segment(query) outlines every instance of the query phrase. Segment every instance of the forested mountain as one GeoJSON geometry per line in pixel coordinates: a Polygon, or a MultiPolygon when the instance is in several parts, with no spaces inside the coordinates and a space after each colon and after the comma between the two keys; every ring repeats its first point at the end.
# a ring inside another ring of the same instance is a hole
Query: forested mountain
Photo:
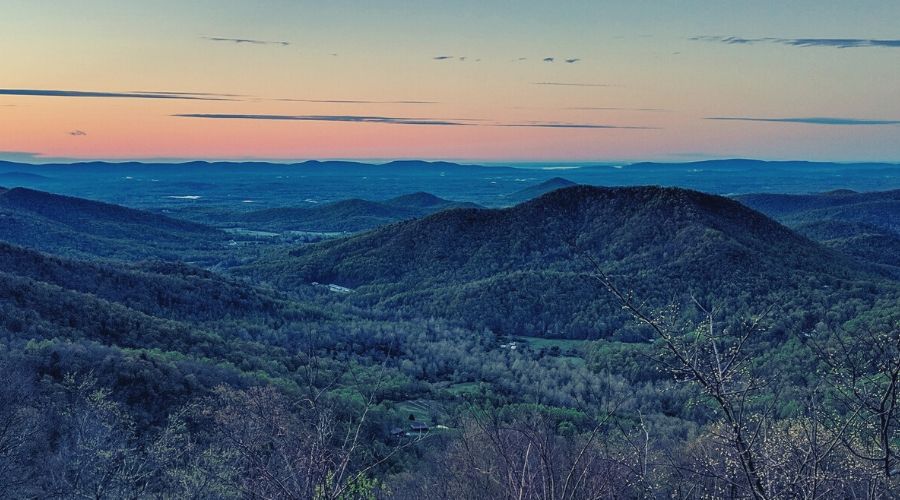
{"type": "Polygon", "coordinates": [[[405,316],[437,316],[458,320],[471,327],[486,327],[498,333],[557,337],[637,339],[625,328],[623,315],[586,275],[591,269],[584,257],[590,256],[627,287],[660,306],[669,301],[684,302],[689,296],[715,303],[724,310],[737,311],[767,303],[777,304],[783,323],[774,329],[781,334],[813,326],[832,312],[843,318],[860,305],[897,298],[897,286],[864,271],[850,260],[729,199],[681,189],[648,187],[608,188],[577,186],[552,192],[531,202],[500,210],[449,210],[423,219],[388,226],[365,234],[282,252],[239,271],[287,287],[299,288],[312,281],[336,283],[355,289],[348,301],[405,316]]]}
{"type": "MultiPolygon", "coordinates": [[[[51,256],[34,251],[0,242],[0,270],[8,277],[12,276],[57,287],[68,292],[75,292],[121,305],[148,315],[177,320],[207,321],[231,318],[276,316],[290,311],[287,302],[271,292],[264,292],[244,282],[239,282],[205,270],[178,263],[146,262],[132,265],[81,261],[51,256]]],[[[79,311],[73,310],[70,314],[77,315],[79,311]]]]}
{"type": "Polygon", "coordinates": [[[754,194],[738,196],[737,200],[746,205],[792,226],[809,222],[825,220],[837,220],[864,223],[900,234],[900,190],[860,193],[848,190],[837,190],[825,193],[804,195],[767,194],[754,194]]]}
{"type": "Polygon", "coordinates": [[[900,190],[860,193],[850,190],[843,189],[823,193],[806,195],[760,194],[745,195],[736,197],[741,203],[767,214],[808,237],[863,262],[883,267],[887,272],[897,276],[900,271],[900,190]]]}
{"type": "Polygon", "coordinates": [[[228,241],[224,233],[206,226],[120,206],[21,188],[14,188],[0,192],[0,240],[49,252],[79,256],[96,256],[135,259],[151,257],[161,257],[173,259],[204,250],[220,248],[228,241]]]}
{"type": "Polygon", "coordinates": [[[394,222],[425,216],[441,210],[464,207],[478,207],[470,203],[460,203],[442,199],[428,193],[419,192],[379,202],[360,199],[349,199],[317,206],[290,208],[277,208],[255,211],[236,217],[237,222],[259,229],[279,231],[293,230],[300,231],[342,232],[355,232],[394,222]]]}
{"type": "MultiPolygon", "coordinates": [[[[575,491],[639,497],[644,491],[691,492],[699,476],[674,472],[718,462],[727,449],[713,448],[714,460],[682,451],[701,449],[714,439],[723,420],[703,402],[710,391],[670,379],[659,335],[625,317],[620,304],[592,276],[588,256],[651,309],[674,302],[689,306],[673,317],[680,338],[695,338],[696,303],[716,307],[716,345],[747,357],[740,362],[770,390],[745,406],[751,422],[767,421],[767,436],[753,452],[771,456],[805,413],[830,365],[815,356],[826,340],[848,329],[844,341],[867,340],[868,329],[890,328],[899,320],[897,284],[732,200],[688,190],[655,187],[600,188],[575,185],[507,209],[466,208],[422,192],[374,203],[355,199],[336,206],[346,215],[434,214],[347,237],[288,249],[262,240],[260,248],[234,245],[228,254],[208,253],[210,270],[180,263],[223,241],[219,231],[154,214],[20,189],[1,191],[3,239],[58,253],[54,255],[0,241],[0,472],[0,497],[124,497],[141,490],[148,497],[243,498],[251,491],[277,498],[427,498],[430,491],[453,491],[461,497],[503,496],[503,456],[554,458],[546,473],[563,482],[569,468],[590,479],[575,491]],[[762,326],[738,346],[733,340],[745,319],[773,305],[762,326]],[[212,271],[233,254],[248,262],[231,277],[212,271]],[[350,293],[334,293],[310,281],[352,286],[350,293]],[[322,496],[323,488],[332,487],[349,494],[322,496]],[[656,486],[642,486],[652,472],[656,486]]],[[[836,241],[885,236],[880,228],[839,221],[805,228],[808,235],[836,241]]],[[[827,474],[878,475],[843,455],[833,452],[827,474]]],[[[879,351],[890,362],[891,351],[860,347],[868,368],[879,351]]],[[[774,475],[786,466],[776,460],[765,467],[774,475]]],[[[856,433],[870,432],[869,421],[859,420],[856,433]]],[[[841,488],[859,489],[856,478],[841,488]]]]}
{"type": "Polygon", "coordinates": [[[533,186],[528,187],[506,196],[505,198],[512,203],[518,203],[535,198],[552,191],[576,185],[576,183],[560,177],[555,177],[533,186]]]}

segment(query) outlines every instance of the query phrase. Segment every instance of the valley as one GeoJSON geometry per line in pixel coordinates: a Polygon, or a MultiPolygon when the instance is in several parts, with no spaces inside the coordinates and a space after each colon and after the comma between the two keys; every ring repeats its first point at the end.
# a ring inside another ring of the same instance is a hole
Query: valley
{"type": "MultiPolygon", "coordinates": [[[[436,472],[448,463],[460,464],[460,447],[474,429],[497,425],[536,433],[571,451],[593,433],[602,432],[606,449],[589,452],[615,461],[615,468],[590,473],[596,479],[631,475],[633,441],[644,435],[654,460],[703,441],[721,421],[713,405],[702,403],[710,388],[680,380],[665,342],[682,343],[708,319],[747,370],[738,377],[761,377],[767,382],[742,408],[775,427],[805,414],[796,402],[821,386],[829,362],[820,353],[839,338],[865,340],[864,331],[896,336],[900,318],[900,279],[897,272],[897,191],[723,196],[677,187],[597,187],[553,177],[501,195],[461,189],[448,199],[422,191],[378,196],[353,184],[316,204],[293,195],[231,209],[215,200],[227,196],[228,174],[215,185],[190,185],[200,198],[130,197],[132,208],[70,195],[87,187],[70,186],[64,195],[9,184],[0,193],[0,329],[3,366],[1,396],[10,426],[0,439],[24,433],[34,438],[0,459],[29,478],[27,491],[38,492],[59,486],[40,471],[69,450],[60,439],[83,417],[98,420],[104,440],[77,445],[104,470],[131,486],[114,454],[125,452],[149,461],[158,447],[190,442],[194,453],[154,458],[148,489],[177,496],[194,488],[181,475],[184,467],[214,475],[220,488],[238,488],[234,470],[243,455],[230,448],[228,433],[239,432],[263,446],[308,446],[309,419],[328,418],[328,433],[355,432],[353,450],[333,442],[328,460],[348,460],[397,495],[411,498],[423,486],[417,475],[468,487],[436,472]],[[276,414],[295,432],[282,444],[266,431],[236,424],[276,414]],[[658,320],[638,322],[608,286],[620,287],[658,320]],[[657,321],[680,333],[673,340],[659,336],[657,321]],[[760,322],[750,335],[740,336],[748,321],[760,322]],[[291,401],[316,401],[312,406],[293,407],[291,401]]],[[[653,470],[675,491],[686,486],[664,465],[653,470]]],[[[123,196],[106,179],[91,184],[108,200],[123,196]]],[[[163,191],[172,192],[171,180],[154,171],[163,191]]],[[[45,180],[18,176],[29,187],[45,180]]],[[[485,458],[496,452],[489,446],[478,450],[485,458]]],[[[678,467],[695,466],[688,455],[678,467]]]]}

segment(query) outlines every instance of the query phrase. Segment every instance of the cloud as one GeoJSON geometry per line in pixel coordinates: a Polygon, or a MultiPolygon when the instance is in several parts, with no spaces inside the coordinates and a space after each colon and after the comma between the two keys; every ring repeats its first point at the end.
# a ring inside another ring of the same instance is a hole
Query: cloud
{"type": "Polygon", "coordinates": [[[455,58],[453,57],[455,56],[443,55],[439,55],[441,56],[437,56],[433,57],[433,60],[437,60],[441,61],[442,60],[447,60],[455,58]]]}
{"type": "Polygon", "coordinates": [[[0,89],[0,95],[34,96],[51,97],[78,97],[101,98],[121,98],[154,99],[197,100],[220,101],[231,101],[236,100],[227,95],[218,94],[163,92],[108,92],[61,90],[29,89],[0,89]]]}
{"type": "Polygon", "coordinates": [[[346,115],[274,115],[252,114],[221,114],[187,113],[171,115],[175,117],[233,120],[258,120],[291,121],[369,123],[403,125],[456,126],[494,127],[550,128],[573,129],[654,129],[654,127],[634,126],[622,126],[599,124],[531,121],[519,123],[502,123],[471,119],[447,119],[346,115]]]}
{"type": "Polygon", "coordinates": [[[792,123],[822,125],[855,126],[853,125],[900,125],[900,120],[860,119],[852,118],[830,117],[798,117],[776,118],[754,117],[707,117],[706,120],[732,121],[768,122],[781,123],[792,123]]]}
{"type": "Polygon", "coordinates": [[[85,136],[89,135],[85,132],[81,130],[75,130],[68,132],[69,135],[74,136],[85,136]]]}
{"type": "Polygon", "coordinates": [[[338,104],[382,104],[405,105],[421,105],[438,104],[437,101],[398,100],[394,101],[365,100],[337,99],[304,99],[282,98],[280,99],[274,99],[274,101],[285,102],[298,102],[315,103],[338,104]]]}
{"type": "Polygon", "coordinates": [[[553,122],[526,122],[524,123],[498,124],[495,126],[510,127],[543,128],[583,129],[621,129],[644,130],[654,130],[658,127],[636,126],[623,126],[599,124],[575,123],[553,122]]]}
{"type": "Polygon", "coordinates": [[[564,86],[587,87],[608,87],[613,86],[609,84],[599,83],[568,82],[554,82],[533,82],[532,85],[551,86],[564,86]]]}
{"type": "Polygon", "coordinates": [[[553,57],[545,57],[544,59],[543,57],[543,62],[551,63],[555,62],[555,58],[553,57]]]}
{"type": "Polygon", "coordinates": [[[227,42],[237,44],[264,45],[272,45],[287,46],[291,45],[291,42],[285,41],[270,41],[254,39],[237,38],[213,36],[203,36],[202,39],[215,42],[227,42]]]}
{"type": "Polygon", "coordinates": [[[843,48],[869,48],[873,47],[894,48],[900,48],[900,39],[872,39],[850,38],[776,38],[772,37],[756,38],[747,38],[732,36],[694,36],[690,40],[722,43],[732,45],[777,44],[799,47],[820,47],[843,48]]]}
{"type": "Polygon", "coordinates": [[[342,115],[278,115],[256,114],[221,114],[190,113],[171,115],[176,117],[236,120],[260,120],[293,121],[340,122],[367,123],[395,124],[400,125],[422,125],[445,126],[464,126],[469,124],[462,121],[445,120],[425,118],[392,117],[378,116],[342,115]]]}
{"type": "Polygon", "coordinates": [[[578,58],[568,58],[570,59],[565,59],[565,62],[571,64],[579,62],[581,60],[578,58]]]}

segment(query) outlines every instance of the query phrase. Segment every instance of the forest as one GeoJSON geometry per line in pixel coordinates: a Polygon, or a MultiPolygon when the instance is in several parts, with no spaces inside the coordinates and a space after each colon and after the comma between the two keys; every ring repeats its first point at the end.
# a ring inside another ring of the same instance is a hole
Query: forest
{"type": "Polygon", "coordinates": [[[550,179],[495,209],[421,193],[374,201],[351,199],[317,207],[288,206],[221,216],[214,209],[188,221],[172,211],[144,210],[24,188],[0,189],[0,498],[533,499],[630,498],[897,498],[900,494],[900,286],[896,192],[727,197],[679,188],[647,187],[598,188],[550,179]],[[282,238],[228,232],[249,219],[263,223],[282,238]],[[307,241],[286,234],[290,231],[317,233],[307,241]]]}

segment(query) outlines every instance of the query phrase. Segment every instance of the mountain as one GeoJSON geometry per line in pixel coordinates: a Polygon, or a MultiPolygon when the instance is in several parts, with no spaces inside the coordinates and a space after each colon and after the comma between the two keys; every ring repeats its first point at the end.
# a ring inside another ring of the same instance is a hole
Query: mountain
{"type": "Polygon", "coordinates": [[[395,222],[424,216],[439,211],[452,208],[465,208],[478,207],[474,204],[449,201],[427,193],[420,192],[402,196],[381,202],[358,199],[350,199],[308,208],[293,207],[269,209],[251,212],[237,217],[238,222],[262,229],[281,231],[287,230],[337,232],[356,232],[395,222]]]}
{"type": "Polygon", "coordinates": [[[423,192],[417,192],[408,195],[404,195],[387,200],[383,203],[387,205],[413,210],[420,210],[424,212],[430,212],[455,208],[481,208],[477,204],[465,202],[457,202],[441,198],[429,193],[423,192]]]}
{"type": "Polygon", "coordinates": [[[176,259],[192,251],[223,247],[226,240],[224,233],[206,226],[120,206],[23,188],[13,188],[0,193],[0,240],[53,253],[87,256],[116,257],[132,259],[152,257],[176,259]]]}
{"type": "Polygon", "coordinates": [[[555,177],[538,184],[518,191],[507,196],[505,198],[514,203],[517,203],[535,198],[552,191],[576,185],[576,183],[560,177],[555,177]]]}
{"type": "Polygon", "coordinates": [[[0,181],[9,184],[14,184],[18,182],[41,182],[53,180],[46,176],[28,172],[14,171],[9,171],[7,172],[0,172],[0,181]]]}
{"type": "Polygon", "coordinates": [[[771,194],[754,194],[737,196],[736,199],[747,206],[783,221],[789,225],[821,220],[839,220],[869,224],[895,233],[900,234],[900,189],[887,191],[859,193],[851,190],[839,190],[823,193],[803,195],[771,194]]]}
{"type": "Polygon", "coordinates": [[[900,235],[870,224],[838,220],[821,220],[797,224],[794,228],[797,232],[840,252],[858,259],[863,262],[867,262],[886,267],[886,270],[892,273],[896,276],[900,276],[900,235]]]}
{"type": "Polygon", "coordinates": [[[132,265],[82,261],[52,256],[20,247],[0,242],[0,270],[9,275],[57,287],[114,303],[145,314],[175,320],[208,321],[231,317],[266,316],[284,309],[284,301],[270,292],[263,292],[253,287],[205,270],[177,263],[172,264],[153,262],[132,265]]]}
{"type": "Polygon", "coordinates": [[[569,337],[622,335],[623,313],[586,274],[590,269],[583,257],[586,253],[596,259],[625,286],[661,306],[673,299],[684,301],[691,295],[731,311],[760,308],[774,302],[787,317],[799,308],[814,309],[801,323],[823,317],[830,306],[841,307],[832,301],[817,307],[808,304],[820,290],[841,286],[844,296],[870,302],[895,292],[893,283],[883,284],[891,292],[858,284],[879,280],[845,258],[733,200],[683,189],[650,187],[612,188],[577,186],[558,190],[508,209],[444,211],[425,218],[391,225],[360,235],[299,248],[261,260],[238,271],[296,289],[314,281],[340,284],[354,289],[347,300],[364,307],[405,315],[440,316],[503,333],[569,337]]]}
{"type": "Polygon", "coordinates": [[[900,272],[900,190],[862,193],[845,189],[840,189],[822,193],[803,195],[769,194],[756,194],[737,196],[737,200],[746,205],[769,215],[801,233],[832,248],[860,261],[877,265],[896,275],[900,272]]]}

